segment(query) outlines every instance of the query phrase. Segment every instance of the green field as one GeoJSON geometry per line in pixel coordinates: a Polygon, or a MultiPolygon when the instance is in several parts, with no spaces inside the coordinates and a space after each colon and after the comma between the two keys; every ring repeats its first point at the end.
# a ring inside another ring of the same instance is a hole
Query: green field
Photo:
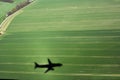
{"type": "Polygon", "coordinates": [[[16,78],[20,80],[120,80],[120,0],[36,0],[31,4],[23,9],[23,13],[22,13],[15,18],[9,26],[5,34],[0,37],[0,78],[16,78]],[[47,63],[47,58],[50,58],[54,62],[58,62],[63,63],[63,67],[59,68],[55,68],[55,71],[51,71],[46,74],[43,72],[47,69],[38,69],[34,70],[34,61],[42,64],[47,63]]]}

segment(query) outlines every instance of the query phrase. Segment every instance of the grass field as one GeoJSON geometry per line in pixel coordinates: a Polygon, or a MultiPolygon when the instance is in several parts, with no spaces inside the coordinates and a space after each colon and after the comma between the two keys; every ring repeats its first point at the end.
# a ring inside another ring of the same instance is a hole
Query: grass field
{"type": "Polygon", "coordinates": [[[0,78],[16,78],[20,80],[120,80],[120,69],[119,71],[120,65],[120,0],[36,0],[32,4],[23,9],[23,13],[16,17],[12,22],[8,28],[6,33],[0,37],[0,78]],[[58,62],[63,63],[63,67],[59,68],[55,68],[55,71],[51,71],[46,74],[44,74],[45,69],[38,69],[34,70],[34,61],[42,64],[47,63],[47,58],[50,58],[54,62],[58,62]]]}

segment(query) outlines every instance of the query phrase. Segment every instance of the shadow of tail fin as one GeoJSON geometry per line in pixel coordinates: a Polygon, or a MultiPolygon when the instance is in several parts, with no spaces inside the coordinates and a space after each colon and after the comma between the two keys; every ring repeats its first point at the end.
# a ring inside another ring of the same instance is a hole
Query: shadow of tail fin
{"type": "Polygon", "coordinates": [[[39,64],[35,62],[34,63],[34,69],[38,68],[39,66],[39,64]]]}

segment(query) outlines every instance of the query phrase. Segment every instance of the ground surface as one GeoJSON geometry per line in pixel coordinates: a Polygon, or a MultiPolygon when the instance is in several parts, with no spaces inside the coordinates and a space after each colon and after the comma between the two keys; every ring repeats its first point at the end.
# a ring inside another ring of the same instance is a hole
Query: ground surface
{"type": "Polygon", "coordinates": [[[10,25],[7,31],[4,35],[0,37],[0,78],[16,78],[20,80],[120,80],[120,37],[120,1],[118,0],[62,0],[36,0],[34,3],[24,9],[22,14],[16,17],[10,25]],[[63,63],[64,66],[60,68],[55,68],[55,71],[52,71],[46,74],[44,74],[45,69],[40,69],[34,70],[34,62],[43,63],[47,63],[47,58],[50,58],[54,62],[58,62],[63,63]]]}

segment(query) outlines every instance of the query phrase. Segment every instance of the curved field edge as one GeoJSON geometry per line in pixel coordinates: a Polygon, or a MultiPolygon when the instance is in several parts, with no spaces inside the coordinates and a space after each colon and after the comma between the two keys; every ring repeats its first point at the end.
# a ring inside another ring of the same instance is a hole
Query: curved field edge
{"type": "Polygon", "coordinates": [[[22,9],[28,6],[34,2],[34,0],[28,4],[24,6],[22,6],[24,7],[16,11],[7,17],[6,17],[4,21],[3,19],[3,21],[0,25],[0,35],[4,34],[7,28],[14,18],[18,15],[24,11],[22,9]]]}
{"type": "Polygon", "coordinates": [[[9,25],[15,17],[21,13],[22,13],[22,10],[18,10],[18,11],[11,15],[6,18],[0,25],[0,35],[4,34],[4,33],[9,25]]]}
{"type": "Polygon", "coordinates": [[[10,3],[0,2],[0,22],[1,24],[6,17],[6,13],[13,9],[16,5],[26,0],[14,0],[14,3],[10,3]]]}

